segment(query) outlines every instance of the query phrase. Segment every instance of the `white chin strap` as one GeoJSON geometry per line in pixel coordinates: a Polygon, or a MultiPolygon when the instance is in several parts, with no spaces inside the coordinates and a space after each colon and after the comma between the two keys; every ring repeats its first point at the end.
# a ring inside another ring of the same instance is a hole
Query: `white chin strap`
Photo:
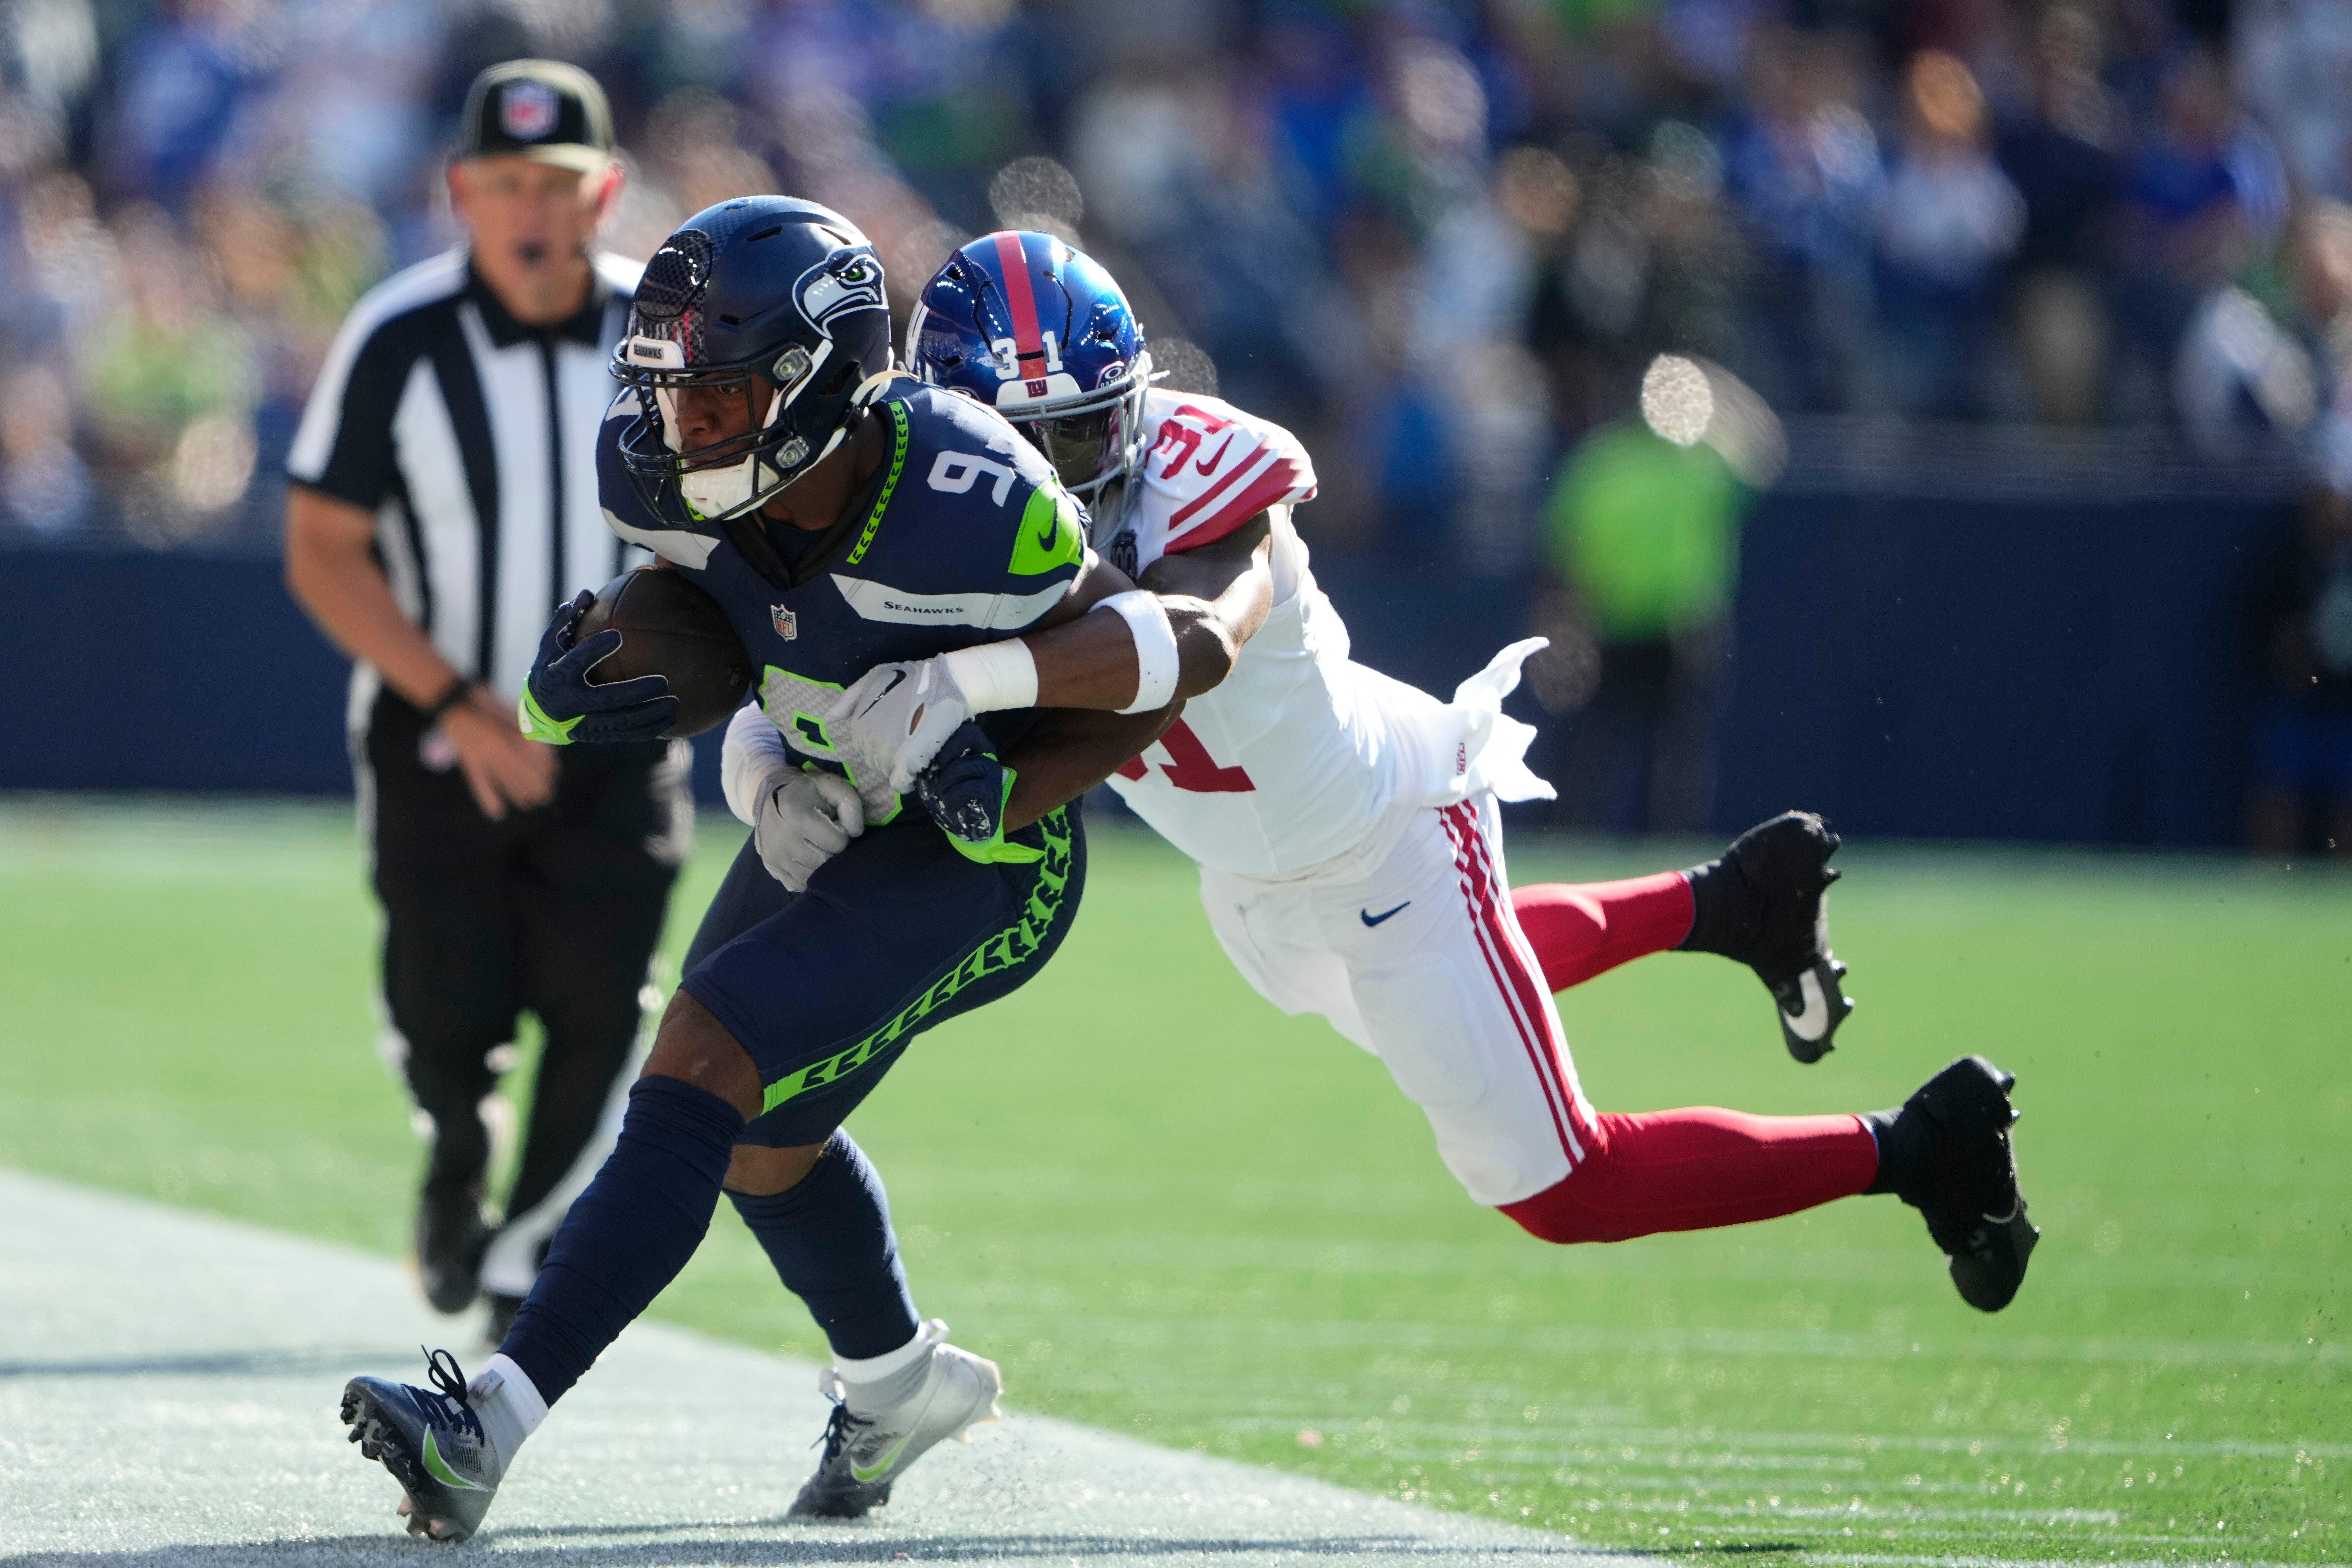
{"type": "MultiPolygon", "coordinates": [[[[755,498],[763,471],[772,479],[772,471],[749,455],[736,464],[688,470],[678,476],[681,495],[698,514],[705,516],[721,515],[744,506],[755,498]]],[[[658,387],[655,395],[662,411],[665,443],[674,451],[680,449],[674,391],[658,387]]],[[[772,398],[761,427],[772,427],[779,417],[785,400],[781,391],[772,398]]]]}
{"type": "MultiPolygon", "coordinates": [[[[699,515],[721,516],[782,491],[795,478],[831,453],[846,438],[847,424],[836,428],[814,457],[794,464],[791,475],[784,475],[751,455],[733,465],[689,470],[678,475],[681,494],[699,515]]],[[[862,382],[853,397],[853,406],[864,407],[906,372],[887,368],[862,382]]],[[[665,438],[674,451],[677,449],[677,425],[669,390],[661,388],[656,393],[663,409],[665,438]]],[[[773,426],[786,402],[785,395],[778,393],[762,422],[762,428],[773,426]]],[[[787,449],[802,445],[796,441],[786,443],[787,449]]]]}
{"type": "Polygon", "coordinates": [[[690,470],[678,475],[681,494],[698,514],[709,517],[726,513],[747,504],[754,495],[754,459],[748,458],[727,467],[690,470]]]}

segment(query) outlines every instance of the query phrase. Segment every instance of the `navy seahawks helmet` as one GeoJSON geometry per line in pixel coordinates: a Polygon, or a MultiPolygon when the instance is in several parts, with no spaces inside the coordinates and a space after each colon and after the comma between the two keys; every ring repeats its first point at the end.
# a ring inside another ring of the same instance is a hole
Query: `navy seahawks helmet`
{"type": "Polygon", "coordinates": [[[924,289],[909,321],[906,342],[907,365],[920,380],[964,393],[1004,414],[1053,462],[1065,486],[1089,501],[1099,531],[1118,525],[1097,500],[1099,491],[1129,472],[1142,454],[1143,398],[1151,377],[1143,332],[1115,280],[1095,261],[1051,235],[1001,230],[973,240],[951,255],[924,289]]]}
{"type": "Polygon", "coordinates": [[[764,195],[728,201],[700,211],[671,235],[649,260],[635,297],[627,333],[616,348],[611,372],[637,393],[638,414],[619,437],[619,457],[639,495],[658,510],[673,493],[700,517],[718,521],[757,510],[835,448],[845,436],[863,388],[892,366],[882,263],[866,237],[842,216],[813,202],[764,195]],[[679,396],[707,388],[743,398],[745,416],[734,436],[688,447],[680,439],[679,396]]]}

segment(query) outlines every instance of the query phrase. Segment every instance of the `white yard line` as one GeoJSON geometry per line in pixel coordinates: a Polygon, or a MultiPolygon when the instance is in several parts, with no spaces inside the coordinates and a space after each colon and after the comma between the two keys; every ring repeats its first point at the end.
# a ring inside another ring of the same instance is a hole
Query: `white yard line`
{"type": "MultiPolygon", "coordinates": [[[[244,1568],[247,1564],[420,1565],[435,1549],[404,1540],[393,1513],[397,1486],[345,1444],[335,1409],[344,1379],[361,1371],[421,1379],[417,1343],[449,1344],[471,1369],[473,1322],[435,1317],[399,1268],[378,1257],[0,1169],[0,1568],[244,1568]]],[[[871,1521],[817,1527],[783,1521],[826,1413],[810,1366],[656,1325],[628,1331],[531,1441],[473,1550],[566,1568],[650,1568],[1019,1558],[1043,1563],[1260,1564],[1307,1555],[1447,1565],[1510,1561],[1581,1568],[1630,1554],[1589,1551],[1554,1535],[1434,1511],[1020,1413],[925,1458],[871,1521]]]]}

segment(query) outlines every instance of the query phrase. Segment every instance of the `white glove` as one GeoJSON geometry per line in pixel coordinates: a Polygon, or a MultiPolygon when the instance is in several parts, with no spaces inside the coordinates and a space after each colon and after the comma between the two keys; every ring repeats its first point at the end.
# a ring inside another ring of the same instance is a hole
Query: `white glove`
{"type": "Polygon", "coordinates": [[[906,793],[950,738],[971,714],[971,705],[942,657],[916,662],[877,665],[846,689],[827,716],[826,731],[836,754],[862,777],[887,777],[891,790],[906,793]]]}
{"type": "Polygon", "coordinates": [[[753,829],[754,841],[764,868],[789,890],[803,891],[814,873],[865,830],[864,812],[856,789],[845,778],[831,773],[787,768],[772,774],[761,792],[753,829]]]}

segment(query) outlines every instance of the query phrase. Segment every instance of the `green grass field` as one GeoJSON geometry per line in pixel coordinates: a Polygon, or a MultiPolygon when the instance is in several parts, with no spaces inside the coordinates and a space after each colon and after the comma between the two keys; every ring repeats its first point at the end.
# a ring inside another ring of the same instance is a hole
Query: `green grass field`
{"type": "MultiPolygon", "coordinates": [[[[1733,1231],[1551,1249],[1462,1198],[1382,1069],[1319,1023],[1275,1015],[1222,963],[1196,904],[1190,866],[1146,836],[1098,834],[1086,913],[1060,959],[1016,998],[925,1037],[853,1125],[887,1173],[921,1305],[1005,1368],[1010,1403],[1357,1486],[1683,1557],[1758,1552],[1820,1563],[1962,1559],[2352,1561],[2352,1360],[2340,1315],[2352,1275],[2352,879],[2225,861],[1848,847],[1834,912],[1860,1009],[1822,1066],[1790,1064],[1748,972],[1709,958],[1665,956],[1625,968],[1560,999],[1585,1088],[1603,1110],[1714,1102],[1778,1112],[1888,1106],[1952,1055],[1980,1050],[2020,1073],[2021,1163],[2044,1239],[2020,1301],[1990,1320],[1958,1301],[1914,1213],[1879,1198],[1733,1231]]],[[[104,804],[0,795],[0,1161],[392,1252],[402,1247],[418,1151],[396,1086],[372,1055],[373,926],[347,812],[302,805],[104,804]]],[[[814,1356],[821,1344],[723,1205],[709,1243],[656,1312],[722,1336],[814,1356]]],[[[1673,852],[1521,841],[1514,880],[1593,878],[1675,862],[1673,852]]],[[[740,832],[723,816],[707,828],[676,906],[668,951],[678,952],[740,832]]]]}

